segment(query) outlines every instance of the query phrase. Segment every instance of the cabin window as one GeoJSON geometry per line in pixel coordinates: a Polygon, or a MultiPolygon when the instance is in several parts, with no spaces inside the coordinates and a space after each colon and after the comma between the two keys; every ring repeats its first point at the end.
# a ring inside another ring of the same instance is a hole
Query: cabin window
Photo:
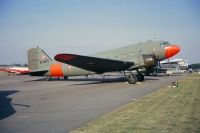
{"type": "Polygon", "coordinates": [[[114,60],[115,58],[117,61],[118,57],[119,56],[114,56],[114,60]]]}

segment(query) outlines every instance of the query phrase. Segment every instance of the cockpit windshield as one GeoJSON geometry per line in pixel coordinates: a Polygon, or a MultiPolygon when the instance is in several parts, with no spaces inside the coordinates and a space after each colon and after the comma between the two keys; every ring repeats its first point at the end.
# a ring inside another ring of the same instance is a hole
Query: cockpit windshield
{"type": "Polygon", "coordinates": [[[162,42],[161,44],[160,42],[160,47],[164,47],[170,45],[170,43],[168,42],[162,42]]]}

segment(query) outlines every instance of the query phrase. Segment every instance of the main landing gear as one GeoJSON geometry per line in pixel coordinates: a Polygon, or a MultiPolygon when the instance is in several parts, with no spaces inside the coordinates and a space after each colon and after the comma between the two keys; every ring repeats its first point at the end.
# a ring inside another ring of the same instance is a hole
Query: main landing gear
{"type": "Polygon", "coordinates": [[[127,79],[129,84],[136,84],[137,81],[144,81],[144,76],[140,73],[138,71],[134,72],[130,71],[129,73],[128,71],[128,74],[124,72],[124,74],[127,79]]]}
{"type": "Polygon", "coordinates": [[[64,76],[64,80],[68,80],[68,76],[64,76]]]}

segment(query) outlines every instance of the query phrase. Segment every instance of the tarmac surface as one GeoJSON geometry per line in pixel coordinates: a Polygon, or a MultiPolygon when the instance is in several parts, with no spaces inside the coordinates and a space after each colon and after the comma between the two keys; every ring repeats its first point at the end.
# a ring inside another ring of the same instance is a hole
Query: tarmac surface
{"type": "Polygon", "coordinates": [[[163,86],[169,85],[173,81],[183,78],[184,76],[179,75],[179,76],[151,77],[145,77],[145,82],[136,83],[131,85],[125,82],[124,78],[115,77],[103,79],[99,76],[89,76],[89,80],[82,77],[69,78],[69,81],[60,81],[58,80],[48,81],[43,78],[24,76],[0,76],[0,132],[3,133],[66,133],[73,129],[78,127],[112,110],[130,102],[138,99],[149,93],[156,91],[163,86]]]}

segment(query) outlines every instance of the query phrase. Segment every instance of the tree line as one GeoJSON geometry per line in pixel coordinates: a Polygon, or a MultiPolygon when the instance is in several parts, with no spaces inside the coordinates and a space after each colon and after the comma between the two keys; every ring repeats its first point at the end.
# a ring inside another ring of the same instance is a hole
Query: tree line
{"type": "Polygon", "coordinates": [[[195,63],[197,64],[192,64],[187,67],[190,69],[200,69],[200,63],[195,63]]]}

